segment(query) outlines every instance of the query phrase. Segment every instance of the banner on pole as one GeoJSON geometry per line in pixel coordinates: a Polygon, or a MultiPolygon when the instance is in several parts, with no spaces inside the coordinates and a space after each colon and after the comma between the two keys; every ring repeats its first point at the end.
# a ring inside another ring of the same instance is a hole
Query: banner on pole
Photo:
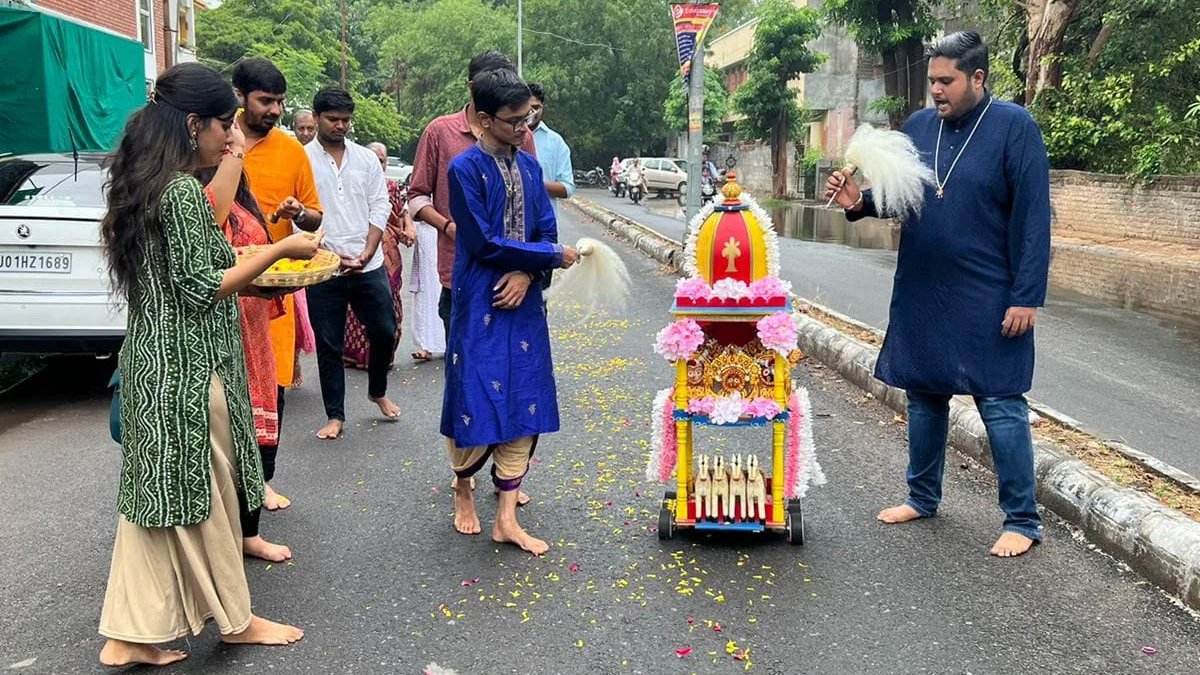
{"type": "Polygon", "coordinates": [[[719,9],[719,4],[672,3],[671,8],[681,72],[686,84],[696,50],[702,45],[703,40],[719,9]]]}

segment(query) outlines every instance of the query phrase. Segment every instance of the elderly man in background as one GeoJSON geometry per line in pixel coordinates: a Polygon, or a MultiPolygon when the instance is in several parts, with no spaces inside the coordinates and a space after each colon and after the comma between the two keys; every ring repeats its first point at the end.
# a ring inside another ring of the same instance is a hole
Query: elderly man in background
{"type": "Polygon", "coordinates": [[[306,145],[316,137],[316,122],[311,110],[306,109],[302,109],[295,114],[293,125],[294,131],[296,138],[302,145],[306,145]]]}

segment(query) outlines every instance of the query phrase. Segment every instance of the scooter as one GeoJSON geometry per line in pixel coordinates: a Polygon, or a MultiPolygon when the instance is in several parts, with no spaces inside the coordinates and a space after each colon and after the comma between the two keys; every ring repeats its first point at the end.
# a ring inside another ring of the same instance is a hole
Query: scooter
{"type": "Polygon", "coordinates": [[[644,196],[641,182],[628,185],[628,193],[631,200],[635,205],[640,204],[644,196]]]}
{"type": "Polygon", "coordinates": [[[715,185],[711,182],[703,182],[701,189],[701,204],[705,204],[711,202],[715,199],[716,189],[715,185]]]}

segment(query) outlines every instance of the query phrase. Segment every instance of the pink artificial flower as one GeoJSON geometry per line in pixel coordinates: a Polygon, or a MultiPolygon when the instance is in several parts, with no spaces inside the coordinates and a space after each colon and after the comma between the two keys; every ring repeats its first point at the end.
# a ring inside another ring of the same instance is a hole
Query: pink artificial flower
{"type": "Polygon", "coordinates": [[[786,312],[777,312],[765,316],[757,322],[757,336],[764,347],[774,350],[785,356],[797,347],[798,332],[795,324],[790,314],[786,312]]]}
{"type": "Polygon", "coordinates": [[[676,298],[686,298],[694,301],[705,300],[711,297],[712,293],[712,289],[702,277],[690,277],[679,281],[678,280],[675,295],[676,298]]]}
{"type": "Polygon", "coordinates": [[[672,362],[689,358],[704,341],[704,333],[697,322],[690,318],[675,321],[658,332],[653,350],[672,362]]]}
{"type": "Polygon", "coordinates": [[[714,408],[716,401],[714,397],[710,396],[699,399],[690,399],[687,412],[694,415],[707,415],[711,414],[714,408]]]}
{"type": "Polygon", "coordinates": [[[781,297],[785,297],[791,289],[791,283],[780,279],[775,276],[767,276],[752,282],[749,287],[750,294],[753,299],[760,300],[766,300],[781,297]]]}
{"type": "Polygon", "coordinates": [[[764,397],[760,397],[748,402],[745,407],[745,413],[753,417],[772,419],[779,415],[782,409],[774,400],[764,397]]]}

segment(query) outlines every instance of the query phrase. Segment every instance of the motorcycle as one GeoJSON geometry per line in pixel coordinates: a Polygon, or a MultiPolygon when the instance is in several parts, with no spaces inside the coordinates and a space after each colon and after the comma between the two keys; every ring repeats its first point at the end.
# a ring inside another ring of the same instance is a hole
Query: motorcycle
{"type": "Polygon", "coordinates": [[[598,166],[587,172],[586,177],[586,185],[596,187],[604,186],[608,180],[608,173],[602,168],[598,166]]]}

